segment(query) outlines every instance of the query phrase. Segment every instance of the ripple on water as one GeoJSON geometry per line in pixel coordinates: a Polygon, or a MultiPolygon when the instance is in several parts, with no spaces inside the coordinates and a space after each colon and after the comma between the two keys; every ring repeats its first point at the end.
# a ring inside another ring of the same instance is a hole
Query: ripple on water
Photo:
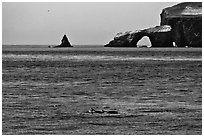
{"type": "Polygon", "coordinates": [[[47,60],[53,61],[66,60],[83,61],[138,61],[142,60],[165,61],[202,61],[202,58],[197,58],[179,57],[142,57],[136,57],[126,56],[122,56],[114,55],[116,56],[110,55],[61,55],[43,54],[45,55],[39,54],[32,54],[34,55],[28,54],[24,54],[20,55],[16,54],[3,54],[2,57],[3,61],[5,61],[11,59],[14,61],[25,60],[23,61],[27,60],[29,61],[40,60],[49,61],[47,60]]]}

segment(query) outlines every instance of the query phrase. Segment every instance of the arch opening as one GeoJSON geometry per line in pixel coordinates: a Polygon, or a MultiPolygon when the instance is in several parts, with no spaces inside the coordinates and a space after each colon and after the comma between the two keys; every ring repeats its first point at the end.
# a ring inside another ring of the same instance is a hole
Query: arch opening
{"type": "Polygon", "coordinates": [[[151,47],[152,45],[150,40],[148,36],[143,36],[137,43],[137,47],[151,47]]]}

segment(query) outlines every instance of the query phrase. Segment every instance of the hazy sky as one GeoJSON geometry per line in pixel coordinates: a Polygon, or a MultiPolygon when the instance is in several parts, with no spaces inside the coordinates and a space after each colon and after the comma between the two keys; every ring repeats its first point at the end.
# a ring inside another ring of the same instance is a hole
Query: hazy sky
{"type": "Polygon", "coordinates": [[[75,3],[68,2],[54,3],[49,2],[41,3],[43,2],[33,3],[30,2],[26,3],[18,2],[14,3],[10,2],[8,3],[4,2],[2,5],[2,44],[60,44],[62,37],[66,33],[71,44],[75,45],[76,44],[105,44],[112,40],[115,35],[119,32],[123,32],[131,30],[142,29],[155,26],[160,24],[160,14],[163,8],[178,4],[174,2],[172,3],[162,2],[143,2],[145,3],[139,2],[128,3],[122,2],[113,3],[107,2],[99,3],[87,2],[83,3],[79,2],[75,3]]]}

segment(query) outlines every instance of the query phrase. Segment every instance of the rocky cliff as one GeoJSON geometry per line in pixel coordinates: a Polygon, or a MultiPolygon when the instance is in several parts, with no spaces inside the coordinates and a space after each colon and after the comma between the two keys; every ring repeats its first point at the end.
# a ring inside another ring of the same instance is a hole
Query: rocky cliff
{"type": "Polygon", "coordinates": [[[151,28],[144,29],[142,30],[130,31],[123,33],[119,33],[113,38],[115,39],[109,42],[109,43],[104,46],[107,47],[137,47],[137,43],[142,37],[146,36],[150,39],[152,47],[171,47],[175,46],[180,47],[202,47],[202,3],[200,2],[184,2],[186,3],[181,3],[174,6],[163,9],[161,15],[160,13],[161,19],[161,21],[160,26],[158,26],[151,28]],[[175,43],[174,45],[172,44],[175,43]]]}
{"type": "Polygon", "coordinates": [[[172,39],[176,44],[179,47],[189,46],[190,47],[202,47],[202,3],[200,2],[184,2],[186,3],[181,3],[174,6],[163,9],[162,13],[160,14],[161,18],[161,25],[170,25],[172,28],[172,39]]]}

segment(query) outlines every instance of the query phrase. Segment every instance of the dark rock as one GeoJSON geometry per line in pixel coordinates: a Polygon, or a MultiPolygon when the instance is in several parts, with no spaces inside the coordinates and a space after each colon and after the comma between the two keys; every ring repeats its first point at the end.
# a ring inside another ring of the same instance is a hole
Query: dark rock
{"type": "Polygon", "coordinates": [[[61,44],[57,46],[53,47],[55,48],[64,47],[72,47],[66,35],[64,35],[61,41],[61,44]]]}
{"type": "Polygon", "coordinates": [[[150,41],[152,45],[152,47],[173,47],[171,37],[171,27],[167,25],[162,25],[164,26],[157,26],[155,27],[142,30],[130,31],[123,33],[118,33],[114,38],[114,40],[110,41],[109,44],[105,45],[105,47],[137,47],[138,45],[137,46],[138,41],[144,37],[145,36],[149,37],[150,41]]]}
{"type": "Polygon", "coordinates": [[[162,25],[164,26],[159,26],[152,28],[148,28],[150,29],[145,30],[146,34],[149,38],[151,42],[153,48],[154,47],[173,47],[173,45],[171,37],[172,33],[171,35],[171,27],[167,25],[162,25]]]}
{"type": "Polygon", "coordinates": [[[160,14],[161,18],[161,25],[170,25],[172,28],[172,39],[176,44],[179,47],[186,47],[184,46],[193,47],[202,47],[202,2],[183,2],[185,3],[181,3],[174,6],[163,9],[162,13],[160,14]]]}
{"type": "Polygon", "coordinates": [[[152,47],[171,47],[175,46],[180,47],[202,47],[202,3],[200,2],[184,2],[186,3],[181,3],[171,7],[163,9],[161,15],[160,13],[161,18],[161,22],[160,25],[162,26],[157,26],[155,27],[142,30],[130,31],[123,33],[119,33],[113,38],[115,39],[109,42],[109,43],[104,46],[107,47],[138,47],[137,42],[145,36],[149,37],[151,44],[152,47]]]}

